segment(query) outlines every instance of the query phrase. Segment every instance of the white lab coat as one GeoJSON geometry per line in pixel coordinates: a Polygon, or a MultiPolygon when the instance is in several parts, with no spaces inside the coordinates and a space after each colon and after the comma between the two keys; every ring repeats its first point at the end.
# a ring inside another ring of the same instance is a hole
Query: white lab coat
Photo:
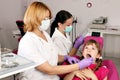
{"type": "Polygon", "coordinates": [[[72,47],[72,42],[70,41],[70,37],[66,32],[66,36],[65,36],[56,28],[55,27],[55,31],[52,37],[54,43],[55,43],[59,50],[60,55],[68,55],[68,54],[70,51],[72,47]]]}
{"type": "MultiPolygon", "coordinates": [[[[31,32],[26,32],[25,37],[24,35],[22,39],[21,39],[19,44],[18,55],[22,56],[28,59],[33,61],[38,65],[40,65],[45,62],[48,61],[49,63],[50,64],[54,66],[56,66],[58,61],[58,51],[57,51],[55,46],[52,41],[52,40],[46,32],[43,32],[45,35],[48,41],[49,42],[47,42],[41,38],[39,37],[35,34],[31,32]]],[[[59,80],[59,77],[56,75],[50,75],[43,73],[39,71],[34,68],[23,72],[19,75],[20,80],[59,80]]]]}

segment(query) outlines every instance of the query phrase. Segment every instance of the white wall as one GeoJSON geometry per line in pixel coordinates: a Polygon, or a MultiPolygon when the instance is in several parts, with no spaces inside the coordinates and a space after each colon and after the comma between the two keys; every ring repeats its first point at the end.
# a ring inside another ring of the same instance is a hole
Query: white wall
{"type": "Polygon", "coordinates": [[[23,2],[20,0],[0,0],[0,29],[1,27],[0,32],[0,42],[2,45],[2,47],[5,47],[13,49],[16,48],[18,44],[17,39],[13,38],[12,33],[12,31],[17,29],[17,26],[15,22],[17,21],[15,20],[22,19],[23,17],[24,9],[23,2]]]}
{"type": "MultiPolygon", "coordinates": [[[[57,12],[62,9],[67,10],[73,14],[73,15],[77,17],[78,21],[77,26],[77,35],[79,35],[87,26],[93,19],[98,17],[100,16],[104,16],[108,17],[108,25],[111,26],[120,27],[120,9],[119,11],[120,5],[119,6],[120,0],[38,0],[36,1],[41,1],[46,3],[51,9],[53,13],[53,18],[57,12]],[[91,8],[86,7],[86,5],[89,2],[93,3],[91,8]]],[[[23,19],[24,12],[26,8],[29,4],[31,2],[36,0],[0,0],[0,42],[2,45],[2,46],[13,49],[17,47],[18,45],[17,39],[13,38],[12,33],[12,31],[17,29],[17,27],[15,21],[19,19],[23,19]]],[[[115,41],[115,45],[117,45],[118,44],[120,39],[116,38],[115,40],[111,40],[111,37],[108,37],[107,40],[109,39],[110,40],[108,44],[112,42],[113,44],[115,41]]],[[[115,52],[110,50],[113,50],[113,47],[111,47],[108,45],[109,46],[105,46],[108,51],[109,49],[108,53],[110,53],[112,55],[114,55],[110,52],[112,52],[114,53],[115,52]]],[[[119,56],[119,46],[115,47],[118,54],[114,56],[119,56]]],[[[8,80],[10,80],[9,78],[8,80]]]]}
{"type": "MultiPolygon", "coordinates": [[[[47,4],[51,9],[53,13],[53,17],[55,17],[56,13],[60,10],[62,9],[66,10],[70,12],[75,16],[76,16],[78,20],[76,31],[77,31],[76,34],[77,35],[81,34],[86,28],[91,21],[98,17],[103,16],[108,18],[108,21],[107,26],[110,27],[118,27],[120,30],[120,9],[119,11],[120,5],[119,6],[120,0],[51,0],[53,1],[49,0],[38,0],[41,1],[47,4]],[[92,7],[90,8],[89,8],[86,6],[88,2],[92,3],[92,7]]],[[[114,57],[119,57],[120,59],[120,48],[118,42],[119,44],[120,36],[106,35],[105,38],[105,49],[104,54],[105,56],[114,57]]],[[[35,0],[30,0],[33,1],[35,0]]]]}
{"type": "Polygon", "coordinates": [[[53,1],[49,0],[40,0],[38,1],[42,1],[44,2],[49,6],[50,6],[51,9],[53,13],[53,16],[55,16],[55,15],[59,10],[63,9],[67,10],[77,17],[78,19],[77,30],[78,34],[83,30],[84,30],[85,27],[94,19],[101,16],[105,16],[108,17],[108,25],[113,26],[120,26],[120,22],[119,24],[120,18],[120,14],[119,16],[120,12],[119,7],[120,7],[119,2],[120,4],[120,0],[51,0],[53,1]],[[89,2],[93,3],[92,4],[92,6],[93,7],[89,8],[85,5],[89,2]]]}
{"type": "Polygon", "coordinates": [[[120,12],[119,7],[120,7],[119,2],[120,4],[120,0],[74,0],[76,1],[72,0],[51,0],[53,1],[49,0],[27,0],[26,6],[27,4],[28,6],[30,2],[36,1],[40,1],[46,3],[51,9],[53,13],[53,18],[57,12],[62,9],[63,9],[67,10],[73,14],[73,15],[78,17],[78,26],[82,25],[86,25],[83,28],[94,19],[100,16],[104,16],[108,17],[108,25],[113,26],[120,26],[119,22],[120,18],[119,19],[120,14],[119,16],[120,12]],[[88,2],[91,2],[92,3],[92,7],[90,8],[89,8],[86,6],[88,2]]]}

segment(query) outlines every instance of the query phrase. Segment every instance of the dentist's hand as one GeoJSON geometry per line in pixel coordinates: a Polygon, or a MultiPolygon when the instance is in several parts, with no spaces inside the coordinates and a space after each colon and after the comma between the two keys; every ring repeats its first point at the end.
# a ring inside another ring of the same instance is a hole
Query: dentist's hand
{"type": "Polygon", "coordinates": [[[65,55],[64,58],[64,60],[67,60],[70,64],[74,64],[79,62],[80,60],[74,57],[68,56],[70,55],[65,55]]]}
{"type": "Polygon", "coordinates": [[[86,58],[88,59],[84,59],[80,61],[77,63],[79,67],[79,69],[82,69],[89,66],[89,65],[93,63],[93,58],[86,58]]]}
{"type": "Polygon", "coordinates": [[[74,64],[79,62],[80,60],[74,57],[72,57],[68,59],[68,61],[70,64],[74,64]]]}
{"type": "Polygon", "coordinates": [[[78,49],[83,43],[84,41],[84,37],[82,35],[80,36],[75,40],[74,44],[74,48],[78,49]]]}

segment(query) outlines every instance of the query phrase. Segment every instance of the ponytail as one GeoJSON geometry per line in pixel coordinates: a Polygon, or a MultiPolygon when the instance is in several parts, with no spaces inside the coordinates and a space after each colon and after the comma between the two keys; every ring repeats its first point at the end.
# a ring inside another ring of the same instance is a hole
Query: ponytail
{"type": "Polygon", "coordinates": [[[50,36],[51,38],[54,32],[56,27],[58,27],[58,23],[62,23],[61,24],[65,23],[66,20],[72,17],[72,14],[67,11],[63,10],[60,10],[56,15],[55,19],[51,25],[50,34],[50,36]]]}
{"type": "Polygon", "coordinates": [[[50,36],[51,38],[53,34],[55,30],[55,29],[58,25],[56,21],[54,20],[51,25],[50,32],[50,36]]]}
{"type": "Polygon", "coordinates": [[[97,58],[96,60],[97,66],[92,70],[95,71],[99,69],[100,66],[101,68],[102,63],[102,59],[101,58],[97,58]]]}

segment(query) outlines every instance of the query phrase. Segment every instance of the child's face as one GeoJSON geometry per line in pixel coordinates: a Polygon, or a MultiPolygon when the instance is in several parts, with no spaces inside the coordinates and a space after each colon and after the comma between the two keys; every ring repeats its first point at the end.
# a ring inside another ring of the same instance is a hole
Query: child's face
{"type": "Polygon", "coordinates": [[[87,58],[92,57],[94,60],[95,63],[97,57],[98,58],[99,57],[98,50],[95,44],[93,43],[94,44],[90,44],[85,46],[82,54],[84,58],[87,58]]]}

